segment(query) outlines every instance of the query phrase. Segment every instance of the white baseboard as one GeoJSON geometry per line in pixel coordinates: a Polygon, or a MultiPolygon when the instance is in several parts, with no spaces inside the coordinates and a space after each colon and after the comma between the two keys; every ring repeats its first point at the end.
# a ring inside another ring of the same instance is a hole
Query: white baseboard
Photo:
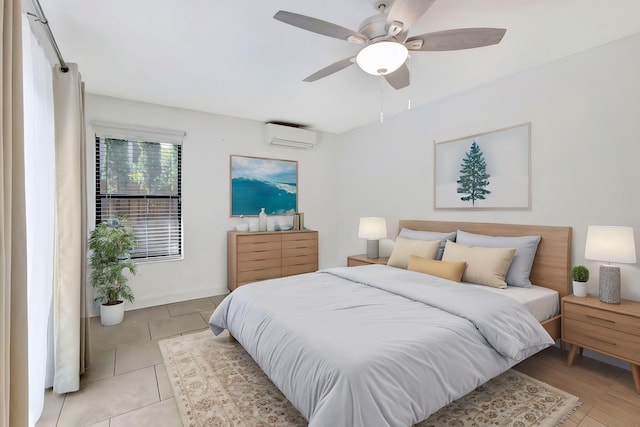
{"type": "MultiPolygon", "coordinates": [[[[134,303],[125,302],[125,311],[133,310],[150,307],[202,298],[219,295],[210,287],[209,288],[187,292],[168,294],[144,298],[136,298],[134,303]]],[[[100,303],[94,302],[90,308],[90,317],[96,316],[100,316],[100,303]]]]}

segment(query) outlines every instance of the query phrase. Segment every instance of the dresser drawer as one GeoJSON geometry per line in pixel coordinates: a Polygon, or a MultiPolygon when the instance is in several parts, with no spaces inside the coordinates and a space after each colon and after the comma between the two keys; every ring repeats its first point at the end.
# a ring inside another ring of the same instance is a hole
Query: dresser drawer
{"type": "Polygon", "coordinates": [[[243,272],[238,272],[237,279],[238,285],[244,284],[257,281],[275,278],[281,277],[282,273],[282,269],[279,267],[275,268],[271,268],[258,270],[247,271],[243,272]]]}
{"type": "Polygon", "coordinates": [[[269,269],[280,268],[282,264],[282,260],[279,258],[273,258],[269,259],[261,259],[250,261],[239,262],[237,268],[239,273],[241,272],[258,270],[265,269],[269,269]]]}
{"type": "Polygon", "coordinates": [[[282,253],[282,257],[284,258],[302,256],[311,256],[317,258],[318,254],[318,250],[317,246],[306,247],[294,248],[285,249],[283,246],[282,253]]]}
{"type": "Polygon", "coordinates": [[[286,234],[282,236],[282,249],[285,250],[289,249],[312,248],[317,248],[318,242],[316,233],[296,233],[292,234],[286,234]]]}
{"type": "Polygon", "coordinates": [[[590,307],[583,306],[576,304],[564,304],[563,309],[563,316],[568,319],[578,320],[593,325],[597,325],[606,328],[610,328],[619,331],[637,335],[640,334],[639,318],[623,314],[611,312],[590,307]]]}
{"type": "Polygon", "coordinates": [[[272,251],[281,252],[281,242],[264,242],[242,243],[238,244],[237,249],[237,253],[254,252],[263,252],[272,251]]]}
{"type": "Polygon", "coordinates": [[[612,356],[624,359],[633,363],[640,363],[640,336],[630,334],[606,327],[569,318],[564,318],[563,339],[567,342],[592,349],[612,356]]]}
{"type": "Polygon", "coordinates": [[[238,246],[249,244],[249,245],[259,243],[277,242],[278,244],[281,242],[281,238],[277,235],[273,234],[267,234],[257,233],[255,234],[243,235],[237,236],[237,242],[238,246]]]}
{"type": "Polygon", "coordinates": [[[268,250],[266,251],[244,252],[237,253],[237,258],[239,264],[246,262],[250,262],[258,260],[275,259],[281,259],[281,250],[268,250]]]}
{"type": "Polygon", "coordinates": [[[318,267],[317,262],[313,264],[303,264],[287,266],[282,266],[282,276],[291,276],[291,275],[307,273],[318,271],[318,267]]]}
{"type": "Polygon", "coordinates": [[[282,259],[282,267],[288,266],[301,265],[305,264],[312,265],[317,265],[317,254],[297,254],[299,255],[284,257],[282,259]]]}

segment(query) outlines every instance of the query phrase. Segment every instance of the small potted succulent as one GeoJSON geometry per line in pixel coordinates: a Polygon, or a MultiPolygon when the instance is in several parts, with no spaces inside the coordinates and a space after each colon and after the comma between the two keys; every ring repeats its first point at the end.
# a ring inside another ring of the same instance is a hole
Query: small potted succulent
{"type": "Polygon", "coordinates": [[[589,279],[589,271],[586,266],[581,265],[577,265],[572,268],[570,272],[571,277],[573,281],[573,295],[580,297],[586,297],[587,293],[587,282],[589,279]]]}
{"type": "Polygon", "coordinates": [[[124,273],[126,269],[132,274],[136,274],[136,266],[131,260],[131,250],[136,245],[134,232],[126,219],[120,218],[98,224],[90,234],[89,246],[91,253],[89,260],[91,271],[89,279],[91,284],[96,290],[94,299],[101,302],[101,324],[106,325],[115,325],[122,321],[124,314],[124,299],[132,303],[134,299],[133,292],[127,284],[128,278],[124,273]]]}

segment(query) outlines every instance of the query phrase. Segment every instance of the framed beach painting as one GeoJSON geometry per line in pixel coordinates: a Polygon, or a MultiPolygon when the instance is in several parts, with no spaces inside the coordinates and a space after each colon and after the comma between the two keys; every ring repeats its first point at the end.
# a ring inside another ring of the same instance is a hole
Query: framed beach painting
{"type": "Polygon", "coordinates": [[[257,216],[263,207],[268,215],[283,215],[292,210],[297,211],[298,161],[230,155],[231,193],[231,216],[257,216]]]}
{"type": "Polygon", "coordinates": [[[530,144],[531,122],[507,128],[434,144],[434,209],[531,209],[530,185],[530,144]]]}

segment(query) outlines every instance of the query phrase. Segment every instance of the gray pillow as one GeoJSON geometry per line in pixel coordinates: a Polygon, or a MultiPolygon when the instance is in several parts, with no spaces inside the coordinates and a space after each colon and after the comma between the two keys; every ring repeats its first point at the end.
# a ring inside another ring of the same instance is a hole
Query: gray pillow
{"type": "Polygon", "coordinates": [[[506,281],[508,285],[516,287],[530,288],[532,284],[529,278],[537,249],[541,236],[528,236],[510,237],[479,235],[458,230],[456,239],[457,243],[463,244],[469,246],[475,246],[497,248],[516,248],[516,252],[506,276],[506,281]]]}
{"type": "Polygon", "coordinates": [[[441,242],[440,246],[436,255],[436,260],[441,260],[443,255],[445,244],[447,240],[455,241],[456,237],[456,232],[441,232],[421,231],[404,228],[403,227],[398,236],[401,237],[416,240],[432,241],[436,240],[440,240],[441,242]]]}

